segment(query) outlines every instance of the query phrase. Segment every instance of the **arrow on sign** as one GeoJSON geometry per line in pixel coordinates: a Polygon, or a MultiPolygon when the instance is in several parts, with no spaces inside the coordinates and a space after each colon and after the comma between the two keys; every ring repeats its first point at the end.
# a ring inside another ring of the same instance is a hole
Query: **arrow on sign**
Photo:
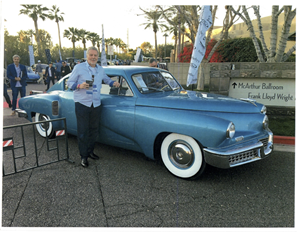
{"type": "Polygon", "coordinates": [[[232,83],[234,90],[237,85],[235,82],[233,84],[232,83]]]}

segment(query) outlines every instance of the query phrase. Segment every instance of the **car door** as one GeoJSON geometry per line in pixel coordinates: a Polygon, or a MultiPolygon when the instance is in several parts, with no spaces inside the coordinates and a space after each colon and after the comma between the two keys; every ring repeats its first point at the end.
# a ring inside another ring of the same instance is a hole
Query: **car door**
{"type": "Polygon", "coordinates": [[[125,78],[121,76],[113,76],[111,75],[109,76],[112,80],[117,81],[121,84],[120,88],[115,88],[105,84],[102,84],[101,95],[101,108],[100,131],[99,142],[111,145],[133,150],[140,151],[135,142],[134,141],[134,130],[135,108],[136,97],[133,93],[125,78]]]}

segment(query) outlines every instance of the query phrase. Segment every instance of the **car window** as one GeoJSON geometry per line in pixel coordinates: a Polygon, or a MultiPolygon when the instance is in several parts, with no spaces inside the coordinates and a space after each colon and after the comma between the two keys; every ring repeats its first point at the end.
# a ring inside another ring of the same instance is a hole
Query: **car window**
{"type": "Polygon", "coordinates": [[[120,88],[110,87],[108,84],[102,83],[101,94],[119,95],[120,96],[133,96],[133,93],[130,88],[125,78],[121,76],[110,76],[110,78],[114,81],[116,81],[120,83],[120,88]]]}
{"type": "Polygon", "coordinates": [[[173,89],[169,82],[170,82],[171,79],[174,80],[172,76],[170,75],[164,75],[169,78],[167,79],[170,81],[167,81],[165,77],[160,73],[162,72],[148,72],[146,73],[142,73],[133,75],[132,78],[136,86],[141,93],[149,93],[155,91],[172,91],[173,89]]]}

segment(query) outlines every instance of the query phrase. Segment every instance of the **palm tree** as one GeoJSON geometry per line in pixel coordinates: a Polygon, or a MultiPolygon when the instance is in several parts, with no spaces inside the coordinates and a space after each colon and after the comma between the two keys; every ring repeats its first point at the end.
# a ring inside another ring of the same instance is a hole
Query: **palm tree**
{"type": "Polygon", "coordinates": [[[73,27],[69,27],[69,30],[64,30],[63,38],[64,37],[68,39],[72,41],[71,42],[73,43],[73,49],[75,52],[75,42],[79,41],[77,29],[73,27]]]}
{"type": "Polygon", "coordinates": [[[82,41],[84,48],[85,51],[86,49],[86,45],[87,37],[90,32],[85,30],[86,29],[81,29],[77,31],[77,35],[79,39],[80,40],[82,41]]]}
{"type": "Polygon", "coordinates": [[[161,12],[156,9],[157,10],[147,11],[143,10],[140,6],[140,11],[141,9],[144,13],[145,17],[147,20],[147,22],[140,25],[145,25],[145,29],[150,28],[152,28],[154,33],[155,39],[155,59],[157,59],[157,34],[158,30],[163,28],[167,29],[167,26],[160,21],[161,15],[162,17],[162,12],[161,12]]]}
{"type": "Polygon", "coordinates": [[[59,23],[60,21],[64,21],[64,19],[62,15],[64,14],[63,12],[59,15],[60,10],[58,9],[60,8],[55,5],[53,5],[51,10],[50,8],[50,14],[48,16],[51,20],[55,20],[56,24],[57,22],[58,31],[59,41],[59,45],[60,49],[62,49],[61,44],[60,30],[59,23]]]}
{"type": "Polygon", "coordinates": [[[41,58],[40,44],[38,24],[38,19],[40,18],[44,21],[47,17],[48,15],[44,12],[50,10],[46,7],[42,7],[42,5],[34,5],[22,4],[20,5],[26,9],[20,9],[20,13],[19,15],[23,14],[29,16],[34,21],[35,33],[35,38],[38,45],[38,53],[41,58]]]}
{"type": "Polygon", "coordinates": [[[98,34],[93,32],[89,32],[86,38],[88,40],[92,42],[92,46],[96,47],[95,46],[96,44],[98,39],[100,38],[98,34]]]}

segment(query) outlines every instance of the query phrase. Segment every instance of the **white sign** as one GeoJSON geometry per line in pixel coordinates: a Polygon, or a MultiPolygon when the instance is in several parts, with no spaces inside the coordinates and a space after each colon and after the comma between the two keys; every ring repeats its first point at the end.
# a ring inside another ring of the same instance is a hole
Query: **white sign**
{"type": "Polygon", "coordinates": [[[242,98],[249,98],[254,100],[265,105],[274,106],[284,106],[295,107],[295,79],[245,79],[242,78],[238,79],[231,79],[229,89],[229,96],[237,99],[242,98]]]}
{"type": "Polygon", "coordinates": [[[135,62],[138,62],[141,52],[141,48],[137,48],[137,52],[135,56],[135,62]]]}
{"type": "Polygon", "coordinates": [[[113,45],[109,45],[108,48],[108,55],[114,55],[114,50],[113,45]]]}
{"type": "Polygon", "coordinates": [[[107,63],[105,49],[105,43],[104,32],[103,23],[102,25],[102,44],[101,59],[101,66],[107,66],[107,63]]]}
{"type": "Polygon", "coordinates": [[[194,47],[191,59],[190,64],[187,80],[187,87],[191,84],[195,84],[197,83],[198,69],[203,58],[205,54],[206,48],[205,43],[206,45],[206,31],[211,27],[212,23],[212,18],[211,13],[210,6],[203,6],[200,13],[199,20],[199,24],[197,33],[194,45],[194,47]]]}

